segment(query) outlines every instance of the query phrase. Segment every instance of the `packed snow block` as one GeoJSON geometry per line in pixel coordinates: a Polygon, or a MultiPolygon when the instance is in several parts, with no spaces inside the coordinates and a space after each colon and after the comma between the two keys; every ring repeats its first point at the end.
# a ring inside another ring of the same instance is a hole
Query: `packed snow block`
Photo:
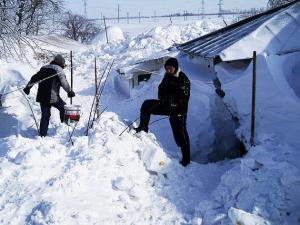
{"type": "Polygon", "coordinates": [[[249,213],[246,212],[242,210],[231,207],[228,212],[228,216],[229,216],[232,222],[232,224],[237,225],[235,224],[246,225],[271,225],[271,223],[259,216],[249,213]]]}
{"type": "Polygon", "coordinates": [[[268,67],[267,67],[276,85],[282,92],[298,101],[300,97],[300,77],[298,72],[296,71],[300,71],[300,53],[299,51],[294,53],[283,55],[279,55],[269,56],[267,62],[268,67]]]}
{"type": "Polygon", "coordinates": [[[123,95],[128,98],[130,97],[130,93],[131,93],[130,91],[132,87],[132,85],[130,81],[131,80],[125,80],[121,77],[119,76],[115,76],[114,79],[114,87],[116,91],[122,95],[123,95]]]}
{"type": "Polygon", "coordinates": [[[7,69],[9,70],[0,71],[0,93],[6,92],[8,91],[15,90],[17,86],[24,84],[25,80],[23,76],[19,71],[15,70],[7,69]]]}
{"type": "Polygon", "coordinates": [[[115,190],[124,191],[128,191],[132,188],[134,184],[133,184],[132,180],[131,180],[127,178],[121,177],[117,177],[116,179],[112,181],[112,185],[115,190]]]}
{"type": "Polygon", "coordinates": [[[49,218],[48,215],[49,214],[51,209],[52,209],[52,204],[51,202],[41,201],[37,206],[33,208],[31,213],[27,216],[26,220],[26,224],[46,224],[53,223],[50,216],[49,218]]]}
{"type": "Polygon", "coordinates": [[[143,162],[144,162],[147,169],[147,170],[155,172],[161,173],[166,169],[166,165],[169,163],[170,159],[168,158],[163,150],[159,148],[148,148],[142,151],[141,158],[143,162]]]}

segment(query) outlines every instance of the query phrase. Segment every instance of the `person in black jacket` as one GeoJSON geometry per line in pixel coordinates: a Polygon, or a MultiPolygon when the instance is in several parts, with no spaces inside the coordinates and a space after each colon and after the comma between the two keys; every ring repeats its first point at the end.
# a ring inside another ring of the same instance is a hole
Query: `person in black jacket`
{"type": "Polygon", "coordinates": [[[188,78],[179,68],[178,62],[176,58],[170,58],[166,61],[165,66],[166,73],[163,79],[158,88],[158,99],[153,99],[147,100],[142,104],[140,112],[141,114],[140,119],[140,123],[138,127],[134,129],[138,132],[143,131],[148,132],[148,126],[150,119],[151,114],[156,115],[168,115],[170,116],[169,120],[172,128],[173,133],[176,143],[181,149],[182,155],[182,159],[180,162],[183,166],[187,166],[190,162],[190,146],[188,133],[186,127],[186,121],[187,117],[188,105],[190,94],[190,82],[188,78]]]}
{"type": "Polygon", "coordinates": [[[27,85],[23,90],[27,95],[30,93],[30,89],[32,88],[34,84],[38,83],[38,89],[36,101],[40,103],[41,109],[42,114],[40,124],[40,136],[47,136],[49,121],[51,114],[51,108],[52,106],[59,110],[60,114],[60,119],[62,123],[64,120],[64,105],[66,104],[61,98],[59,94],[61,85],[68,94],[68,97],[74,97],[75,93],[71,89],[63,70],[66,66],[65,63],[65,59],[60,55],[56,55],[53,61],[48,65],[42,67],[39,72],[33,75],[31,79],[27,85]]]}

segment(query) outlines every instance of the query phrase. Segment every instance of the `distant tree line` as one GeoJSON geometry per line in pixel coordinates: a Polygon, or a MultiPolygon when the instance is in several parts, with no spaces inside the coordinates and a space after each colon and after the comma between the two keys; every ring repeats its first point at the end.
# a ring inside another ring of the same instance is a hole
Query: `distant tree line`
{"type": "Polygon", "coordinates": [[[233,21],[233,22],[237,22],[242,20],[256,15],[261,13],[265,12],[265,8],[253,8],[249,10],[243,10],[237,11],[240,13],[242,13],[236,17],[233,21]]]}
{"type": "MultiPolygon", "coordinates": [[[[253,16],[264,12],[266,9],[264,8],[253,8],[249,10],[242,10],[238,12],[241,12],[241,16],[240,14],[233,22],[237,22],[239,21],[253,16]]],[[[271,9],[281,6],[290,2],[296,1],[294,0],[269,0],[267,5],[267,9],[271,9]]]]}
{"type": "Polygon", "coordinates": [[[87,43],[91,41],[100,30],[100,28],[94,23],[86,18],[82,16],[77,14],[73,14],[71,11],[67,12],[65,18],[62,22],[64,32],[64,36],[71,39],[85,43],[87,43]]]}
{"type": "Polygon", "coordinates": [[[62,12],[62,0],[0,0],[0,46],[1,44],[0,53],[0,58],[6,57],[10,55],[17,55],[22,58],[22,47],[25,45],[31,45],[33,44],[28,37],[30,35],[37,34],[39,30],[43,25],[49,27],[54,18],[62,12]]]}
{"type": "Polygon", "coordinates": [[[82,42],[89,42],[100,29],[93,23],[88,20],[84,17],[70,12],[66,12],[63,10],[64,4],[64,0],[0,0],[0,58],[7,58],[17,56],[22,59],[24,55],[25,46],[35,49],[36,47],[33,36],[41,34],[48,34],[55,33],[82,42]]]}
{"type": "Polygon", "coordinates": [[[269,0],[268,3],[268,8],[275,8],[277,7],[288,3],[293,1],[295,0],[269,0]]]}

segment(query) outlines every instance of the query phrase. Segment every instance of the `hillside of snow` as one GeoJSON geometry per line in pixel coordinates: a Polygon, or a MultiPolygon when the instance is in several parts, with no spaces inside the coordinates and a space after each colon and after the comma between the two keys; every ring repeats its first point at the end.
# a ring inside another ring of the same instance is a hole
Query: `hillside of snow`
{"type": "MultiPolygon", "coordinates": [[[[53,109],[49,129],[49,137],[43,138],[38,137],[28,104],[20,92],[14,92],[1,98],[5,108],[0,111],[1,128],[0,135],[0,224],[129,224],[188,224],[199,225],[228,224],[300,224],[300,194],[299,137],[300,108],[298,88],[299,54],[276,56],[258,55],[258,92],[256,146],[252,148],[248,143],[250,128],[251,84],[252,64],[244,65],[241,70],[224,63],[216,67],[226,95],[223,100],[215,94],[209,70],[195,60],[178,53],[181,68],[188,75],[192,84],[188,118],[188,129],[191,141],[192,163],[184,169],[179,163],[181,153],[173,138],[168,119],[161,120],[151,125],[149,134],[130,131],[119,136],[129,122],[138,117],[141,104],[145,99],[157,97],[157,87],[163,77],[163,71],[132,91],[129,98],[118,91],[114,83],[118,76],[115,69],[158,54],[175,43],[182,43],[219,28],[220,21],[199,21],[186,24],[156,26],[146,31],[128,27],[129,33],[122,25],[124,37],[106,44],[101,37],[90,45],[77,47],[66,41],[66,48],[74,46],[74,88],[76,95],[72,102],[82,105],[82,116],[74,132],[73,145],[69,139],[70,127],[60,123],[57,111],[53,109]],[[85,133],[94,92],[94,60],[97,56],[98,76],[102,75],[108,62],[115,60],[101,99],[100,110],[108,108],[95,123],[87,137],[85,133]],[[243,141],[249,153],[242,158],[223,160],[225,155],[236,147],[238,138],[243,141]],[[233,117],[240,119],[238,124],[233,117]]],[[[33,60],[32,65],[1,62],[0,81],[0,93],[6,93],[24,85],[43,63],[33,60]]],[[[28,97],[38,121],[40,118],[40,106],[35,101],[37,87],[35,86],[28,97]]],[[[66,93],[62,90],[62,98],[68,103],[66,93]]],[[[150,121],[162,118],[154,115],[150,121]]],[[[69,79],[70,69],[65,71],[69,79]]]]}

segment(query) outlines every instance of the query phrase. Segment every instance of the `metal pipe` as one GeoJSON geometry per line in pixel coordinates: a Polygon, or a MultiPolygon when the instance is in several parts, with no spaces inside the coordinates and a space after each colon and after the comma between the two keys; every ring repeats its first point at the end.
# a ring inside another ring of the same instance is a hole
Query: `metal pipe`
{"type": "Polygon", "coordinates": [[[97,83],[98,85],[97,78],[97,60],[95,56],[95,95],[97,96],[96,99],[96,105],[95,109],[97,114],[97,118],[99,118],[99,108],[98,110],[99,104],[99,99],[97,95],[97,83]]]}
{"type": "MultiPolygon", "coordinates": [[[[70,54],[71,66],[71,89],[73,92],[73,54],[71,50],[70,54]]],[[[72,96],[70,99],[70,103],[72,106],[72,96]]]]}
{"type": "Polygon", "coordinates": [[[253,72],[252,89],[252,107],[251,124],[251,133],[250,142],[251,146],[255,146],[254,135],[255,137],[255,122],[256,104],[256,60],[256,51],[254,51],[253,54],[253,72]]]}

